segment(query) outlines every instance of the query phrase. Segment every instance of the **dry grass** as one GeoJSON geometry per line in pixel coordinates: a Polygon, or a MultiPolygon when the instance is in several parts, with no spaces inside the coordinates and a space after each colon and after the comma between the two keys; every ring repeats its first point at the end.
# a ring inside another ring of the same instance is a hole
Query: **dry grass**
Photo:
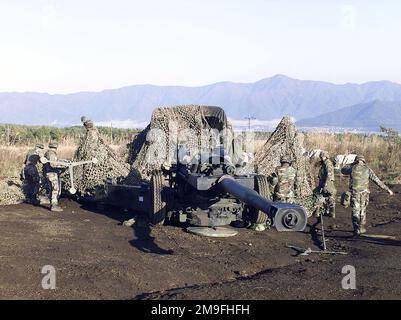
{"type": "MultiPolygon", "coordinates": [[[[33,146],[0,146],[0,177],[17,177],[20,175],[26,155],[28,151],[33,146]]],[[[59,158],[64,159],[70,159],[72,158],[76,148],[70,145],[60,146],[59,151],[59,158]]]]}
{"type": "MultiPolygon", "coordinates": [[[[7,177],[19,177],[25,160],[26,155],[29,149],[33,148],[33,146],[0,146],[0,178],[7,177]]],[[[61,144],[58,149],[58,158],[63,159],[72,159],[77,148],[77,146],[70,143],[61,144]]],[[[112,145],[111,148],[116,151],[122,147],[119,145],[112,145]]]]}
{"type": "MultiPolygon", "coordinates": [[[[390,180],[401,175],[401,144],[386,140],[383,136],[375,135],[341,134],[319,133],[308,133],[304,135],[304,146],[306,150],[317,149],[327,150],[332,157],[337,154],[352,153],[363,154],[371,167],[379,172],[390,180]]],[[[32,148],[32,146],[0,146],[0,177],[4,177],[19,176],[28,149],[32,148]]],[[[74,153],[77,147],[73,140],[60,141],[59,152],[59,159],[72,159],[74,153]]],[[[263,146],[266,140],[258,136],[254,144],[256,151],[263,146]]],[[[111,148],[117,152],[121,152],[125,147],[125,143],[111,145],[111,148]]]]}
{"type": "MultiPolygon", "coordinates": [[[[394,181],[401,176],[401,143],[384,137],[380,135],[367,135],[347,133],[343,134],[323,133],[313,132],[304,134],[304,146],[305,150],[321,149],[328,151],[332,157],[338,154],[356,153],[364,155],[369,165],[389,181],[394,181]]],[[[255,143],[256,151],[263,146],[263,140],[259,140],[255,143]]]]}
{"type": "Polygon", "coordinates": [[[371,167],[378,170],[384,175],[390,177],[396,176],[401,174],[401,144],[379,135],[375,135],[343,134],[310,133],[305,135],[304,143],[306,150],[315,149],[320,149],[327,150],[331,156],[338,154],[352,153],[364,155],[371,167]]]}
{"type": "Polygon", "coordinates": [[[0,177],[15,177],[19,176],[23,166],[24,159],[29,147],[4,146],[0,146],[0,177]]]}

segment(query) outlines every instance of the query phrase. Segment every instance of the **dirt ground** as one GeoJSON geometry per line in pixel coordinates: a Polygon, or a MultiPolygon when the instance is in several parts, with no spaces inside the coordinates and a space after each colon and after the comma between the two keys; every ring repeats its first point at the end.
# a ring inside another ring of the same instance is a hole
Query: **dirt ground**
{"type": "MultiPolygon", "coordinates": [[[[221,239],[206,238],[190,234],[176,226],[150,228],[140,221],[132,227],[122,226],[122,221],[129,219],[133,214],[110,208],[101,210],[82,206],[78,203],[67,199],[62,199],[63,213],[54,213],[42,207],[34,207],[27,204],[0,207],[0,299],[401,299],[401,240],[369,238],[352,239],[350,209],[345,209],[338,204],[337,219],[326,218],[325,223],[328,249],[346,251],[348,255],[322,255],[296,256],[294,249],[286,248],[286,244],[319,250],[320,237],[314,225],[317,219],[312,218],[305,233],[280,233],[275,231],[255,232],[240,228],[237,237],[221,239]],[[346,264],[356,267],[356,290],[345,290],[341,288],[342,269],[346,264]],[[46,265],[53,265],[56,270],[56,290],[44,290],[41,286],[42,277],[41,268],[46,265]]],[[[368,234],[394,235],[399,239],[401,228],[401,185],[391,186],[395,193],[393,197],[372,187],[371,201],[368,211],[368,234]]]]}

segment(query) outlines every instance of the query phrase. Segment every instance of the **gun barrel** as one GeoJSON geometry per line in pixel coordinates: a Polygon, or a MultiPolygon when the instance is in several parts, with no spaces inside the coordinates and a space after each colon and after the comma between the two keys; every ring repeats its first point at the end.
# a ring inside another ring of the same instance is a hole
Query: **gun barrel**
{"type": "Polygon", "coordinates": [[[296,204],[283,203],[279,202],[274,202],[267,199],[258,194],[255,190],[250,189],[236,182],[234,178],[226,174],[225,176],[221,177],[217,185],[221,191],[229,194],[250,206],[263,212],[269,216],[273,221],[273,226],[279,231],[302,231],[305,229],[307,222],[307,215],[304,209],[300,206],[296,204]]]}
{"type": "Polygon", "coordinates": [[[247,204],[265,213],[270,216],[273,202],[265,198],[260,195],[254,190],[248,188],[236,182],[234,178],[228,175],[226,175],[219,179],[218,185],[221,190],[229,194],[247,204]]]}

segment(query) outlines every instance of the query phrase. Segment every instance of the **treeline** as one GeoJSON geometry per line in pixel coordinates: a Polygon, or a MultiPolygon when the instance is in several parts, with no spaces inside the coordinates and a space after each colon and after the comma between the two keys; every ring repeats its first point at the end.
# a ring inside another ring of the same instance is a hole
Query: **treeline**
{"type": "MultiPolygon", "coordinates": [[[[0,145],[31,145],[37,143],[46,143],[52,139],[56,139],[61,143],[67,143],[76,144],[85,133],[85,129],[81,126],[77,126],[61,128],[46,126],[33,126],[6,124],[0,124],[0,145]]],[[[102,136],[110,143],[117,144],[130,141],[133,135],[135,135],[139,130],[105,127],[97,127],[102,136]]]]}

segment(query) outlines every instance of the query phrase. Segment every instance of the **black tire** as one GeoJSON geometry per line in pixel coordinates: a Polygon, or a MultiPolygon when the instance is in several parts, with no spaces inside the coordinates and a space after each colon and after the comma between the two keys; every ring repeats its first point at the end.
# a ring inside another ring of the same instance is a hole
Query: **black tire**
{"type": "MultiPolygon", "coordinates": [[[[267,177],[262,175],[256,175],[255,178],[255,188],[258,193],[262,196],[269,200],[271,199],[271,195],[269,185],[269,181],[267,177]]],[[[250,208],[250,221],[251,223],[260,224],[270,224],[270,218],[263,212],[254,208],[250,208]]]]}
{"type": "Polygon", "coordinates": [[[166,216],[166,204],[163,200],[163,189],[164,185],[163,183],[164,179],[162,174],[160,171],[156,171],[151,178],[150,184],[151,202],[150,207],[149,218],[150,222],[154,225],[161,225],[164,223],[166,216]]]}

